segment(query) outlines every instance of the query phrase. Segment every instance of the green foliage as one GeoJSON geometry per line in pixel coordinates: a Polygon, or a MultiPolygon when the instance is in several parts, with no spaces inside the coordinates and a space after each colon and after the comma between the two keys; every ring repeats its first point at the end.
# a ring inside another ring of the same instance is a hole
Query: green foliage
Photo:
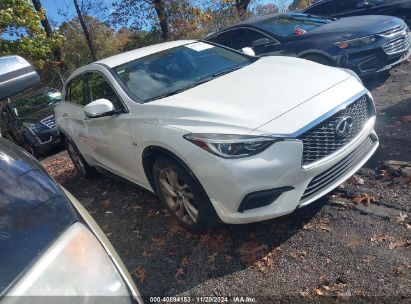
{"type": "MultiPolygon", "coordinates": [[[[92,17],[85,16],[88,28],[96,53],[96,58],[104,58],[119,53],[130,40],[131,32],[127,30],[116,31],[105,23],[98,20],[92,17]]],[[[78,18],[75,18],[70,21],[63,24],[60,28],[60,32],[65,38],[62,49],[64,59],[69,71],[71,71],[78,67],[92,62],[91,54],[88,48],[87,43],[78,18]]]]}
{"type": "Polygon", "coordinates": [[[30,60],[39,67],[42,67],[54,48],[62,42],[63,37],[58,34],[53,34],[52,37],[47,37],[45,32],[40,23],[44,16],[44,12],[39,13],[35,12],[31,2],[28,0],[0,0],[0,33],[2,36],[0,39],[0,56],[12,54],[17,54],[30,60]]]}

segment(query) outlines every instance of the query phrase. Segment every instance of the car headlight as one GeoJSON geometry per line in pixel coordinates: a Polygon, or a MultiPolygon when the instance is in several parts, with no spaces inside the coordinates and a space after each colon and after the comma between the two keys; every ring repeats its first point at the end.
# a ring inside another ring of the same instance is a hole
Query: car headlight
{"type": "MultiPolygon", "coordinates": [[[[86,303],[100,303],[103,296],[115,297],[117,303],[129,303],[133,302],[132,298],[126,285],[109,256],[101,244],[88,228],[82,224],[77,222],[68,228],[18,281],[7,295],[10,296],[60,296],[81,297],[90,296],[86,303]]],[[[4,304],[9,304],[6,300],[4,304]]]]}
{"type": "Polygon", "coordinates": [[[230,158],[230,159],[247,157],[258,154],[265,150],[274,143],[283,140],[282,138],[275,138],[267,136],[236,135],[231,134],[186,134],[184,138],[205,150],[213,154],[223,158],[230,158]]]}
{"type": "Polygon", "coordinates": [[[364,37],[356,39],[344,41],[339,42],[335,43],[338,47],[342,49],[355,48],[359,48],[373,43],[378,40],[376,36],[366,36],[368,37],[364,37]]]}

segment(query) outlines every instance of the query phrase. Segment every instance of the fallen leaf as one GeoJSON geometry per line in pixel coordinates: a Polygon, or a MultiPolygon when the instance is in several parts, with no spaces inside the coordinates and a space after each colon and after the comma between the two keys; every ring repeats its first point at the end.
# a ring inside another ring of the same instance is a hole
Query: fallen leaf
{"type": "Polygon", "coordinates": [[[389,247],[390,250],[402,247],[407,247],[411,245],[411,241],[409,240],[401,240],[394,242],[390,242],[389,247]]]}
{"type": "Polygon", "coordinates": [[[152,240],[155,244],[157,247],[161,247],[165,245],[165,239],[161,237],[157,237],[159,238],[152,238],[152,240]]]}
{"type": "Polygon", "coordinates": [[[187,257],[183,257],[181,262],[181,266],[183,267],[187,266],[189,262],[187,257]]]}
{"type": "Polygon", "coordinates": [[[351,201],[357,205],[362,204],[365,206],[369,206],[370,204],[375,202],[375,198],[372,196],[368,194],[362,194],[364,195],[355,196],[351,201]]]}
{"type": "Polygon", "coordinates": [[[177,277],[185,274],[185,272],[184,268],[181,267],[176,270],[175,277],[177,277]]]}
{"type": "Polygon", "coordinates": [[[406,223],[405,225],[408,230],[411,230],[411,224],[406,223]]]}
{"type": "Polygon", "coordinates": [[[154,256],[154,253],[150,251],[144,251],[143,253],[143,257],[150,258],[154,256]]]}
{"type": "Polygon", "coordinates": [[[305,230],[312,230],[313,226],[311,223],[308,223],[304,225],[303,228],[305,230]]]}
{"type": "Polygon", "coordinates": [[[380,243],[385,241],[389,239],[390,238],[384,235],[380,235],[382,236],[374,236],[370,238],[370,241],[376,243],[380,243]]]}
{"type": "Polygon", "coordinates": [[[241,247],[239,249],[240,256],[240,260],[244,263],[248,265],[252,265],[260,259],[266,255],[266,251],[268,250],[268,246],[264,244],[259,245],[256,243],[252,241],[248,241],[248,242],[243,243],[241,247]]]}
{"type": "Polygon", "coordinates": [[[134,271],[136,272],[134,272],[136,276],[140,281],[141,284],[143,284],[145,279],[146,279],[148,275],[148,271],[144,268],[143,267],[139,267],[134,271]]]}
{"type": "Polygon", "coordinates": [[[215,253],[214,253],[209,256],[208,257],[208,262],[210,263],[214,263],[217,256],[218,255],[216,251],[215,253]]]}
{"type": "Polygon", "coordinates": [[[326,295],[325,294],[325,292],[321,289],[319,288],[315,288],[314,291],[317,295],[322,296],[326,295]]]}
{"type": "Polygon", "coordinates": [[[103,201],[100,205],[105,209],[106,209],[110,206],[111,202],[110,199],[107,199],[103,201]]]}
{"type": "Polygon", "coordinates": [[[299,258],[304,259],[304,258],[306,255],[307,254],[306,251],[302,250],[297,250],[293,252],[292,251],[291,256],[295,258],[299,258]]]}
{"type": "Polygon", "coordinates": [[[395,218],[397,223],[400,223],[405,222],[405,221],[408,217],[408,215],[404,213],[400,212],[398,216],[395,218]]]}
{"type": "Polygon", "coordinates": [[[309,292],[308,288],[305,288],[305,289],[299,292],[299,294],[301,297],[305,297],[309,296],[310,293],[309,292]]]}

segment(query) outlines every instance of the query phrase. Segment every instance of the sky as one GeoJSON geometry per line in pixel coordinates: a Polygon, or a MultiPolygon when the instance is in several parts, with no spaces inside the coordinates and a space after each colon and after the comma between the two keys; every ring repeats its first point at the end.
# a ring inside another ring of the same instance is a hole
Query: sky
{"type": "MultiPolygon", "coordinates": [[[[59,11],[63,10],[68,12],[68,19],[73,18],[76,14],[72,0],[41,0],[42,5],[46,9],[47,15],[51,21],[57,22],[57,25],[61,24],[66,18],[60,15],[59,16],[59,11]]],[[[292,2],[292,0],[259,0],[259,3],[263,4],[272,3],[276,4],[280,3],[284,3],[284,1],[292,2]]],[[[105,0],[106,4],[110,8],[114,0],[105,0]]]]}

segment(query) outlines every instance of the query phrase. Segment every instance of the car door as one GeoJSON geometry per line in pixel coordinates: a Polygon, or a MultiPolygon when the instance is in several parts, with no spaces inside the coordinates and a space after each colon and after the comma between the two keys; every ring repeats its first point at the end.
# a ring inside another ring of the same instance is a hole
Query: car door
{"type": "Polygon", "coordinates": [[[257,56],[262,55],[271,51],[272,51],[272,46],[279,44],[276,40],[262,32],[249,28],[240,28],[229,31],[231,32],[231,48],[241,51],[243,48],[248,47],[252,48],[257,56]]]}
{"type": "MultiPolygon", "coordinates": [[[[116,174],[128,179],[135,180],[136,176],[137,164],[137,159],[135,147],[133,145],[131,134],[129,128],[129,123],[130,115],[126,106],[120,98],[118,94],[102,71],[90,71],[86,73],[86,89],[87,93],[86,104],[99,99],[106,99],[112,102],[116,110],[121,110],[119,114],[95,118],[85,118],[85,122],[87,131],[87,144],[95,156],[100,166],[116,174]]],[[[138,130],[133,131],[138,133],[138,130]]]]}
{"type": "Polygon", "coordinates": [[[374,6],[371,2],[363,0],[334,0],[334,4],[336,12],[334,15],[336,17],[341,17],[359,15],[369,14],[369,10],[373,8],[374,6]]]}
{"type": "Polygon", "coordinates": [[[85,88],[85,74],[80,74],[72,79],[66,86],[66,90],[64,98],[64,102],[56,111],[56,116],[60,120],[58,125],[64,126],[64,130],[75,144],[89,164],[95,164],[95,156],[88,143],[87,130],[85,120],[84,109],[86,93],[85,88]]]}

